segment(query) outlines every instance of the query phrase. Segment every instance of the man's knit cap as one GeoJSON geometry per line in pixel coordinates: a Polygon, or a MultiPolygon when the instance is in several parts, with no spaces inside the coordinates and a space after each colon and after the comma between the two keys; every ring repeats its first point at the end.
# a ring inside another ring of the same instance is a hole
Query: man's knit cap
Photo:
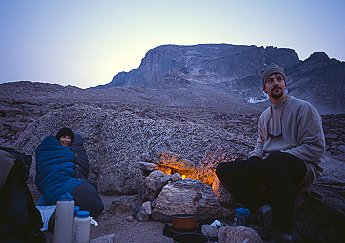
{"type": "Polygon", "coordinates": [[[267,78],[273,74],[278,73],[282,75],[284,79],[285,84],[286,86],[286,76],[283,68],[274,63],[272,63],[261,71],[261,78],[263,90],[265,89],[265,85],[267,78]]]}

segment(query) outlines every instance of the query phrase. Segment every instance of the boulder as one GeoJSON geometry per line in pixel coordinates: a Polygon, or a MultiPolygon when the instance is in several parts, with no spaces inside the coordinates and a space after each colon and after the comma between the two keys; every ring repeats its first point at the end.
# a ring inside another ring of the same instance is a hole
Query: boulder
{"type": "Polygon", "coordinates": [[[321,161],[321,165],[324,169],[323,175],[306,191],[299,193],[297,200],[297,206],[295,216],[295,220],[294,233],[297,237],[301,238],[306,242],[341,242],[341,240],[345,239],[345,231],[343,230],[345,227],[345,197],[344,193],[345,189],[345,168],[344,163],[327,157],[321,161]]]}
{"type": "Polygon", "coordinates": [[[108,234],[110,235],[106,235],[98,237],[94,239],[90,240],[90,243],[114,243],[114,241],[115,235],[113,234],[108,234]]]}
{"type": "Polygon", "coordinates": [[[151,172],[158,169],[158,166],[157,165],[153,163],[146,162],[142,161],[144,162],[140,162],[138,163],[142,171],[143,170],[145,172],[151,172]]]}
{"type": "Polygon", "coordinates": [[[222,205],[230,205],[234,203],[235,202],[233,197],[231,194],[220,181],[218,178],[219,177],[215,177],[212,187],[213,191],[214,191],[217,198],[222,205]]]}
{"type": "Polygon", "coordinates": [[[164,186],[157,199],[156,204],[153,210],[153,218],[157,220],[168,222],[170,221],[170,217],[175,214],[196,214],[200,222],[207,222],[216,218],[220,218],[224,216],[224,209],[220,207],[220,205],[211,187],[197,180],[189,179],[185,179],[174,182],[172,182],[164,186]]]}
{"type": "Polygon", "coordinates": [[[230,226],[224,226],[219,229],[218,236],[218,242],[221,243],[232,243],[245,242],[256,243],[260,243],[263,241],[262,240],[257,232],[253,229],[249,227],[241,226],[234,227],[230,226]]]}
{"type": "Polygon", "coordinates": [[[212,225],[202,225],[201,230],[202,233],[209,238],[218,238],[218,236],[219,228],[211,226],[212,225]]]}
{"type": "MultiPolygon", "coordinates": [[[[175,159],[176,165],[181,166],[186,169],[194,168],[200,166],[196,161],[201,161],[203,155],[213,148],[211,144],[228,143],[228,153],[237,153],[237,151],[249,152],[249,145],[236,145],[236,136],[226,131],[219,132],[216,127],[194,123],[184,123],[167,120],[153,120],[141,117],[128,111],[118,111],[111,108],[100,108],[95,105],[76,104],[71,106],[66,105],[49,112],[30,123],[15,142],[14,148],[25,153],[34,154],[34,150],[44,138],[50,134],[55,134],[60,127],[67,126],[81,134],[84,139],[84,145],[91,163],[91,172],[90,177],[97,182],[100,193],[107,195],[133,195],[141,192],[144,176],[139,164],[142,160],[142,155],[147,153],[154,154],[163,154],[167,155],[166,159],[175,159]]],[[[31,176],[34,177],[34,170],[31,176]]]]}
{"type": "Polygon", "coordinates": [[[151,201],[147,201],[143,203],[142,206],[147,214],[150,215],[152,214],[152,210],[151,201]]]}
{"type": "Polygon", "coordinates": [[[144,189],[142,192],[144,194],[144,198],[149,200],[151,201],[155,199],[158,195],[163,187],[167,182],[164,178],[166,178],[166,175],[162,172],[158,170],[156,170],[149,174],[149,176],[144,179],[144,181],[143,185],[144,189]],[[166,183],[163,182],[166,181],[166,183]],[[163,179],[162,181],[160,180],[163,179]]]}

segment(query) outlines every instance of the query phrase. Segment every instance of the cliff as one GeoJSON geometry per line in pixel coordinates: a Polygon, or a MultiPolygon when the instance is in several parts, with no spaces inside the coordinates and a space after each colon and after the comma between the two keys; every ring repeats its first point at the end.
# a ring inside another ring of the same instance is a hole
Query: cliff
{"type": "Polygon", "coordinates": [[[168,45],[160,46],[148,51],[138,68],[130,71],[117,74],[109,84],[96,87],[106,89],[113,87],[137,87],[158,89],[168,94],[182,88],[197,93],[206,100],[212,97],[208,93],[214,93],[214,99],[224,100],[233,98],[240,99],[242,103],[259,103],[251,106],[263,108],[269,103],[257,101],[264,101],[268,99],[262,91],[259,73],[265,66],[271,63],[275,63],[283,67],[287,74],[287,86],[290,94],[298,98],[304,99],[314,104],[321,114],[340,113],[345,113],[345,87],[344,83],[345,77],[345,63],[328,57],[326,53],[320,52],[313,53],[309,58],[303,61],[299,60],[297,53],[291,49],[283,48],[220,44],[204,44],[202,45],[186,46],[168,45]]]}

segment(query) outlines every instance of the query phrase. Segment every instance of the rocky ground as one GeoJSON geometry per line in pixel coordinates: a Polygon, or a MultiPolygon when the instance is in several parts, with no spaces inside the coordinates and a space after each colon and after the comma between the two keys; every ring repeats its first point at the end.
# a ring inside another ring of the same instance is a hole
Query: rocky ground
{"type": "MultiPolygon", "coordinates": [[[[129,200],[138,192],[140,183],[144,179],[139,171],[139,162],[147,159],[152,160],[162,152],[175,153],[199,166],[212,161],[219,161],[224,158],[219,155],[226,151],[227,159],[245,156],[255,145],[257,122],[262,107],[243,105],[238,98],[234,97],[234,102],[212,99],[209,104],[197,99],[199,94],[193,95],[184,90],[162,93],[158,90],[150,91],[133,88],[116,88],[105,91],[93,90],[81,90],[72,86],[63,87],[56,85],[26,83],[2,84],[0,91],[0,146],[12,147],[22,152],[34,155],[34,150],[47,135],[56,132],[61,126],[68,126],[82,135],[91,164],[91,179],[96,180],[107,210],[99,217],[99,226],[92,229],[91,238],[114,233],[115,242],[173,242],[162,235],[163,223],[151,220],[143,222],[127,219],[134,214],[131,207],[123,207],[123,200],[129,200]],[[121,199],[118,195],[125,195],[126,199],[121,199]]],[[[332,221],[331,230],[338,230],[335,224],[344,225],[345,206],[343,193],[344,179],[334,179],[339,173],[336,168],[344,169],[345,157],[345,113],[334,115],[322,115],[327,148],[325,166],[331,163],[338,167],[328,169],[329,173],[320,184],[316,185],[313,192],[319,199],[311,202],[314,215],[322,211],[322,221],[326,215],[340,215],[337,221],[332,221]]],[[[305,220],[301,228],[316,221],[308,215],[301,215],[305,220]]],[[[35,171],[33,162],[30,183],[32,183],[35,171]]],[[[332,233],[328,227],[325,234],[332,233]]]]}
{"type": "MultiPolygon", "coordinates": [[[[135,104],[127,104],[115,102],[115,101],[107,103],[94,101],[90,106],[100,109],[121,113],[125,113],[133,114],[141,118],[158,121],[162,120],[176,122],[181,122],[213,126],[223,129],[239,136],[242,134],[252,139],[249,141],[252,146],[255,138],[257,120],[259,113],[258,111],[249,111],[242,113],[221,109],[212,109],[210,110],[205,107],[182,107],[176,106],[168,107],[164,106],[160,107],[148,104],[140,104],[140,101],[135,104]]],[[[0,146],[13,146],[20,136],[25,131],[29,124],[52,111],[61,111],[73,107],[80,105],[69,100],[62,100],[59,103],[58,98],[44,100],[25,97],[20,99],[21,96],[8,98],[1,94],[0,99],[0,146]]],[[[331,114],[329,115],[322,115],[323,123],[327,146],[326,151],[328,156],[344,161],[345,145],[345,114],[331,114]]],[[[71,88],[70,92],[75,92],[75,89],[71,88]]],[[[243,142],[240,138],[237,142],[243,142]]],[[[84,103],[90,103],[85,101],[84,103]]]]}
{"type": "MultiPolygon", "coordinates": [[[[129,210],[118,210],[111,205],[115,197],[107,196],[102,196],[102,200],[105,205],[105,211],[95,220],[98,222],[98,226],[91,226],[90,239],[98,243],[115,243],[119,242],[123,243],[136,242],[169,243],[173,242],[172,238],[164,236],[163,233],[164,223],[152,220],[144,222],[141,222],[132,218],[132,212],[129,210]]],[[[53,243],[53,233],[47,231],[45,232],[47,243],[53,243]]]]}

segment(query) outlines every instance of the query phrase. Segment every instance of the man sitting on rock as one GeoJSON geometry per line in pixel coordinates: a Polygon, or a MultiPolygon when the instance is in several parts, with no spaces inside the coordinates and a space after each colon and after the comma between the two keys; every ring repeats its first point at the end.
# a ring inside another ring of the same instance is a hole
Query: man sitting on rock
{"type": "Polygon", "coordinates": [[[272,210],[272,235],[280,242],[292,242],[293,221],[296,195],[298,189],[309,186],[322,172],[320,162],[325,150],[325,141],[321,118],[314,106],[307,102],[286,94],[286,76],[283,69],[275,64],[271,64],[261,72],[261,79],[264,92],[268,94],[271,104],[260,116],[258,123],[258,137],[256,147],[250,154],[249,159],[220,163],[215,171],[219,179],[234,196],[235,200],[247,206],[252,212],[268,202],[272,210]]]}

